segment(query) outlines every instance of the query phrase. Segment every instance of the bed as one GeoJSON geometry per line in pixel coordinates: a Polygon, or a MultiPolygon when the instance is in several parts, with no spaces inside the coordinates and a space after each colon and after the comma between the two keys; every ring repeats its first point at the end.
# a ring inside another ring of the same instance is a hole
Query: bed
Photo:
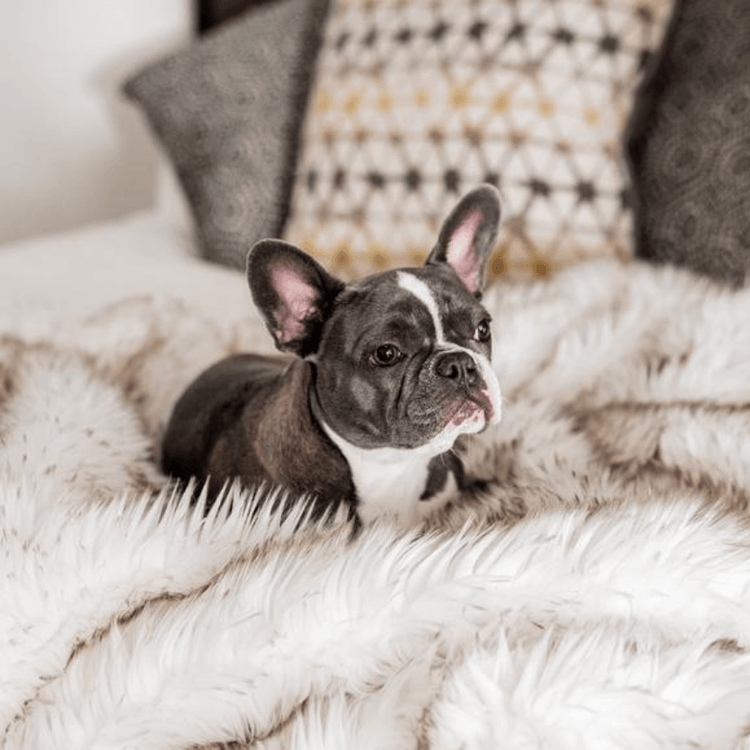
{"type": "Polygon", "coordinates": [[[743,2],[502,2],[272,1],[202,5],[202,37],[128,77],[124,93],[143,113],[174,177],[172,201],[114,220],[0,248],[0,715],[4,748],[579,748],[750,747],[750,447],[750,293],[748,289],[746,127],[748,11],[743,2]],[[310,520],[304,496],[283,516],[279,489],[231,487],[209,511],[165,477],[159,465],[160,438],[175,400],[194,375],[227,353],[251,350],[270,354],[274,346],[250,300],[241,260],[250,243],[263,236],[284,236],[312,252],[343,277],[420,259],[433,227],[461,190],[484,180],[499,184],[505,217],[484,300],[494,320],[494,359],[505,402],[502,422],[460,446],[465,465],[488,486],[483,493],[453,499],[415,529],[382,518],[353,535],[349,519],[310,520]],[[575,113],[591,130],[576,136],[575,113]]]}

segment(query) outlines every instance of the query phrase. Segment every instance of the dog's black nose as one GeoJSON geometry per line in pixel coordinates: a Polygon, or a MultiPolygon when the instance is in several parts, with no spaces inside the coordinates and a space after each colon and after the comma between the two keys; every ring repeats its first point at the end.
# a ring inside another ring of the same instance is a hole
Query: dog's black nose
{"type": "Polygon", "coordinates": [[[436,362],[435,367],[435,372],[441,377],[459,381],[466,386],[471,388],[477,385],[480,381],[481,377],[475,361],[467,352],[454,351],[441,355],[436,362]]]}

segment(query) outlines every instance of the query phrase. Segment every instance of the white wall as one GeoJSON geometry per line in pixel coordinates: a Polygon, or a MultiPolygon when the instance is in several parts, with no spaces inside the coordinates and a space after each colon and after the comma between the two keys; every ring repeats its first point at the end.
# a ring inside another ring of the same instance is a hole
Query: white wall
{"type": "Polygon", "coordinates": [[[3,5],[0,53],[0,243],[113,217],[150,205],[154,195],[157,154],[145,125],[135,108],[120,96],[118,89],[123,78],[140,66],[185,43],[192,33],[192,0],[21,0],[3,5]]]}

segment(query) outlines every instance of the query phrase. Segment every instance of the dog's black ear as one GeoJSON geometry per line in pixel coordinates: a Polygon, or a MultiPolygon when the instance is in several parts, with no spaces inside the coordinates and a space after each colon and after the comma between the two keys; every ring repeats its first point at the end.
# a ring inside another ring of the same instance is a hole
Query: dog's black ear
{"type": "Polygon", "coordinates": [[[253,246],[247,255],[247,276],[253,300],[265,319],[268,329],[274,338],[277,348],[304,357],[317,350],[323,325],[330,314],[334,300],[344,287],[343,283],[331,275],[311,257],[293,245],[277,240],[261,240],[253,246]]]}
{"type": "Polygon", "coordinates": [[[427,264],[448,263],[470,291],[479,297],[484,286],[485,268],[494,244],[500,220],[500,200],[498,192],[492,185],[485,184],[467,193],[454,208],[443,224],[435,247],[426,261],[427,264]]]}

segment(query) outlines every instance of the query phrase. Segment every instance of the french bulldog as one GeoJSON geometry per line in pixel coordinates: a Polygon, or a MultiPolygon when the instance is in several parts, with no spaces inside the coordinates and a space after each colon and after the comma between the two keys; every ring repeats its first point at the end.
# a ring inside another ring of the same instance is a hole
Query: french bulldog
{"type": "Polygon", "coordinates": [[[338,280],[302,250],[279,240],[261,240],[248,253],[247,272],[251,294],[279,350],[295,357],[267,357],[251,354],[231,355],[200,374],[175,404],[163,439],[162,462],[165,472],[179,479],[206,478],[216,489],[235,477],[248,486],[267,482],[313,496],[321,510],[344,502],[358,521],[366,523],[381,515],[392,515],[409,526],[469,484],[453,446],[459,436],[480,432],[501,418],[501,391],[491,364],[491,318],[480,302],[486,266],[498,228],[501,207],[496,189],[484,184],[463,197],[443,223],[436,245],[422,267],[384,271],[350,284],[338,280]]]}

